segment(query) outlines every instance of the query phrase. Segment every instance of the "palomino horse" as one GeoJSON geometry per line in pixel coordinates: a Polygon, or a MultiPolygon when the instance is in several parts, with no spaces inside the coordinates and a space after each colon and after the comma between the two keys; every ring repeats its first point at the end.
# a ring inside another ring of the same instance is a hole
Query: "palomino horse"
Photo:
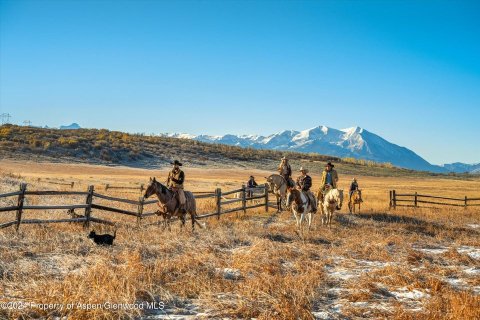
{"type": "Polygon", "coordinates": [[[360,212],[361,202],[363,202],[362,198],[361,197],[361,192],[358,190],[354,190],[351,196],[348,205],[350,214],[351,212],[355,213],[355,205],[359,204],[358,205],[358,212],[360,212]]]}
{"type": "MultiPolygon", "coordinates": [[[[159,200],[159,207],[164,210],[160,211],[160,212],[167,221],[167,224],[172,216],[178,216],[182,222],[182,228],[185,224],[186,220],[186,213],[184,214],[180,213],[177,207],[178,203],[177,196],[176,198],[175,193],[159,182],[154,178],[150,178],[150,182],[144,194],[144,198],[148,198],[155,193],[159,200]]],[[[196,220],[196,202],[194,197],[191,192],[185,191],[186,203],[186,210],[190,215],[192,223],[192,230],[194,230],[195,224],[196,222],[200,227],[204,227],[196,220]]]]}
{"type": "Polygon", "coordinates": [[[282,210],[282,201],[285,201],[286,197],[287,187],[287,182],[284,177],[278,174],[273,174],[268,177],[266,177],[267,182],[269,186],[269,189],[275,194],[277,202],[277,212],[281,212],[282,210]]]}
{"type": "Polygon", "coordinates": [[[310,230],[313,218],[312,205],[308,198],[304,193],[297,189],[293,188],[288,188],[288,191],[286,199],[286,206],[291,208],[296,220],[296,224],[298,229],[302,230],[303,225],[303,221],[307,216],[308,222],[308,229],[310,230]]]}
{"type": "Polygon", "coordinates": [[[331,227],[332,218],[335,210],[340,210],[342,206],[343,202],[343,190],[335,189],[329,189],[329,190],[324,197],[323,202],[319,206],[322,212],[322,225],[327,224],[331,227]]]}

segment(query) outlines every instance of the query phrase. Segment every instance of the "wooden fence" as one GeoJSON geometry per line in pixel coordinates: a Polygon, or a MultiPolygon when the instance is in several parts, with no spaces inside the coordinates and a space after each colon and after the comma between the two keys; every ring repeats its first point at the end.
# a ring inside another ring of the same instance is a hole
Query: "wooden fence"
{"type": "MultiPolygon", "coordinates": [[[[139,197],[138,201],[134,200],[109,196],[95,192],[93,184],[85,192],[79,191],[31,191],[27,190],[27,184],[21,183],[19,191],[2,194],[0,194],[0,198],[17,197],[17,206],[0,207],[0,212],[16,211],[16,216],[15,220],[0,224],[0,229],[13,225],[15,225],[18,231],[20,224],[36,224],[51,223],[74,222],[83,222],[84,227],[89,227],[91,222],[100,223],[115,226],[113,222],[103,219],[97,218],[92,216],[92,210],[105,211],[135,217],[139,226],[144,217],[156,215],[157,208],[156,204],[159,200],[146,200],[142,197],[139,197]],[[24,205],[24,199],[30,195],[43,196],[47,197],[51,196],[70,195],[85,196],[85,203],[68,205],[24,205]],[[32,219],[23,219],[22,216],[25,210],[68,210],[70,209],[84,209],[84,215],[70,218],[52,220],[32,219]],[[132,211],[121,209],[112,205],[106,206],[94,202],[95,199],[101,199],[116,203],[126,203],[136,206],[136,211],[132,211]],[[155,210],[148,212],[144,212],[146,206],[155,204],[155,210]]],[[[215,216],[219,219],[221,215],[230,213],[243,211],[245,214],[247,209],[264,207],[267,212],[270,205],[269,200],[268,185],[266,184],[261,186],[253,188],[248,188],[242,185],[242,188],[225,192],[218,188],[213,192],[194,192],[196,199],[202,199],[211,198],[215,199],[215,211],[197,215],[199,219],[215,216]],[[262,203],[257,203],[250,205],[247,201],[260,199],[262,203]],[[239,203],[239,206],[232,208],[224,208],[234,203],[239,203]],[[248,195],[256,191],[262,193],[258,195],[248,195]],[[227,197],[228,195],[236,197],[231,198],[227,197]]]]}
{"type": "Polygon", "coordinates": [[[435,196],[420,194],[416,192],[411,194],[400,194],[395,191],[397,190],[389,190],[389,196],[390,200],[389,203],[389,207],[394,209],[397,207],[425,207],[425,205],[431,205],[450,206],[463,207],[465,208],[475,206],[480,206],[480,198],[469,198],[466,196],[462,198],[455,198],[440,196],[435,196]]]}
{"type": "MultiPolygon", "coordinates": [[[[59,185],[70,186],[71,188],[75,188],[74,187],[75,182],[71,181],[73,182],[62,182],[46,180],[44,180],[41,182],[46,183],[59,185]]],[[[38,178],[38,182],[40,182],[41,180],[42,179],[38,178]]]]}
{"type": "Polygon", "coordinates": [[[130,190],[137,191],[137,190],[141,193],[145,190],[144,188],[144,184],[140,184],[142,185],[136,187],[122,186],[113,186],[109,184],[106,184],[105,187],[105,191],[107,191],[110,189],[117,189],[130,190]]]}

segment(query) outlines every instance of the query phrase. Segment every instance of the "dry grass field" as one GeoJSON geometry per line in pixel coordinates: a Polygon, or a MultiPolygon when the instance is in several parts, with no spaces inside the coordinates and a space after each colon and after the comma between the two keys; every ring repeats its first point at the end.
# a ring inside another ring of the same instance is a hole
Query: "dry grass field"
{"type": "MultiPolygon", "coordinates": [[[[93,210],[93,215],[117,222],[117,237],[113,247],[96,246],[87,236],[89,230],[84,230],[80,224],[21,225],[18,233],[11,227],[0,230],[0,302],[16,302],[26,308],[14,308],[12,304],[0,307],[0,318],[135,319],[255,318],[266,319],[480,319],[480,208],[399,209],[388,210],[388,190],[452,196],[480,196],[480,179],[462,180],[435,178],[396,177],[392,178],[357,176],[365,200],[360,214],[348,215],[346,202],[336,215],[331,229],[322,227],[317,214],[312,231],[301,234],[297,232],[293,218],[289,212],[278,213],[256,210],[206,219],[206,229],[182,230],[176,223],[170,233],[158,225],[158,217],[147,217],[138,228],[135,218],[93,210]],[[157,309],[140,308],[142,302],[157,302],[157,309]]],[[[26,181],[30,190],[70,190],[68,186],[50,185],[49,181],[75,182],[74,190],[86,191],[88,185],[93,184],[99,193],[137,200],[141,193],[104,189],[106,183],[113,185],[137,185],[148,182],[150,175],[163,180],[166,171],[74,164],[57,164],[2,161],[0,165],[0,194],[18,190],[19,182],[26,181]]],[[[270,172],[244,169],[211,169],[185,168],[187,178],[186,189],[204,191],[237,189],[252,173],[260,184],[270,172]]],[[[82,203],[86,199],[77,196],[53,197],[26,196],[29,205],[82,203]]],[[[67,218],[66,212],[57,211],[47,212],[26,210],[25,218],[67,218]]],[[[213,200],[199,200],[199,213],[213,210],[213,200]]],[[[352,176],[340,173],[340,188],[347,189],[352,176]]],[[[1,212],[0,223],[13,219],[16,212],[1,212]]],[[[112,227],[93,224],[95,231],[113,233],[112,227]]],[[[16,204],[14,198],[0,199],[0,207],[16,204]]],[[[319,175],[313,174],[314,188],[318,185],[319,175]]],[[[121,208],[136,209],[127,204],[117,204],[121,208]]]]}

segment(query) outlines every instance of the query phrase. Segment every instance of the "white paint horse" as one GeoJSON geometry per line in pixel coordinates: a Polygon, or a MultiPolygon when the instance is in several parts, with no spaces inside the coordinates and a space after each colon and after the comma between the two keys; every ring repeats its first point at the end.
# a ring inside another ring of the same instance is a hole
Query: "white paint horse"
{"type": "Polygon", "coordinates": [[[303,222],[306,218],[308,221],[308,229],[310,230],[313,218],[312,205],[308,198],[304,193],[297,189],[293,188],[288,188],[288,192],[286,198],[286,206],[291,208],[296,220],[296,225],[302,232],[303,226],[303,222]]]}
{"type": "Polygon", "coordinates": [[[269,189],[273,192],[276,197],[277,203],[277,212],[281,212],[282,210],[282,201],[284,205],[285,203],[286,196],[287,190],[287,182],[284,177],[278,174],[273,174],[268,177],[266,177],[267,182],[269,186],[269,189]]]}
{"type": "Polygon", "coordinates": [[[323,203],[319,203],[319,207],[321,208],[322,216],[322,225],[327,224],[331,227],[332,218],[335,210],[340,210],[342,206],[343,202],[343,190],[335,189],[330,189],[326,194],[323,199],[323,203]]]}

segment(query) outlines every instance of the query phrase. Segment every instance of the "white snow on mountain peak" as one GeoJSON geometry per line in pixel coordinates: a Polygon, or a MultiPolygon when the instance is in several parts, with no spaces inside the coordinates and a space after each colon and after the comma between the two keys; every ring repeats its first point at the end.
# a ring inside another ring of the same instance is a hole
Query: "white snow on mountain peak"
{"type": "MultiPolygon", "coordinates": [[[[192,139],[204,142],[216,143],[253,148],[315,153],[340,157],[350,157],[381,162],[388,162],[397,166],[411,169],[438,172],[456,171],[460,173],[460,166],[455,164],[442,166],[432,165],[411,150],[392,143],[358,126],[342,129],[335,129],[323,125],[301,131],[287,130],[266,136],[258,135],[235,135],[229,134],[222,136],[218,136],[179,134],[166,134],[166,136],[172,137],[192,139]]],[[[474,169],[479,170],[477,166],[465,165],[461,170],[474,169]]]]}

